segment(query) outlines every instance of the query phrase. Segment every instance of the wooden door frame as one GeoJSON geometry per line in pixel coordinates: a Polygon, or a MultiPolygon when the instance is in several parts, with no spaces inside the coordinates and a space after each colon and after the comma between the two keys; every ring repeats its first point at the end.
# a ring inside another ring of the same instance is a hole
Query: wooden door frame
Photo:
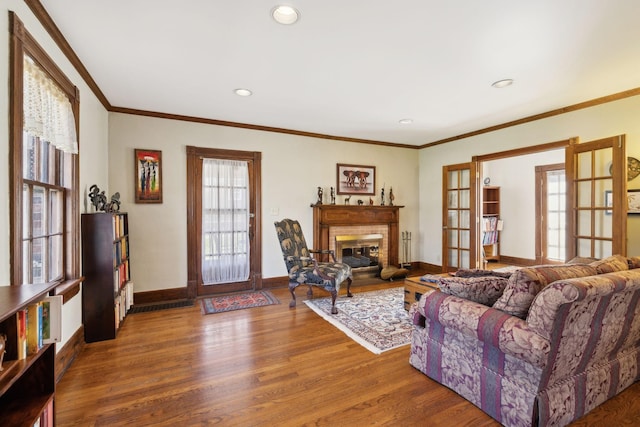
{"type": "MultiPolygon", "coordinates": [[[[187,292],[188,298],[192,299],[198,297],[198,289],[203,285],[202,274],[202,264],[201,233],[202,213],[201,199],[202,187],[194,183],[201,183],[202,177],[198,175],[198,165],[201,164],[203,158],[210,158],[236,160],[244,160],[250,162],[254,166],[249,168],[249,186],[254,190],[249,202],[251,215],[249,232],[253,234],[250,246],[250,268],[249,287],[253,290],[262,289],[262,279],[261,196],[261,153],[248,151],[219,149],[191,146],[187,146],[187,259],[188,271],[187,292]]],[[[226,292],[237,290],[232,285],[222,284],[216,286],[216,292],[226,292]]]]}
{"type": "Polygon", "coordinates": [[[452,170],[460,170],[469,169],[470,176],[469,189],[470,194],[469,209],[469,268],[473,268],[475,263],[477,267],[477,240],[476,236],[477,232],[477,182],[476,163],[470,162],[443,166],[442,171],[442,261],[441,272],[448,272],[448,247],[448,183],[448,172],[452,170]]]}
{"type": "MultiPolygon", "coordinates": [[[[625,134],[577,144],[573,144],[566,148],[565,155],[565,165],[567,181],[567,211],[570,212],[567,228],[567,258],[571,259],[576,256],[576,245],[578,237],[576,216],[578,215],[578,197],[575,187],[577,157],[579,153],[608,148],[612,148],[612,172],[611,176],[612,182],[612,222],[618,226],[612,227],[612,253],[626,256],[627,242],[627,199],[626,192],[627,184],[626,151],[625,134]]],[[[592,194],[591,206],[594,205],[594,194],[592,194]]]]}
{"type": "MultiPolygon", "coordinates": [[[[536,264],[548,264],[552,263],[546,256],[547,237],[543,225],[546,224],[547,202],[547,187],[546,173],[550,171],[562,170],[566,172],[564,163],[558,163],[554,164],[535,166],[536,186],[536,201],[535,205],[536,211],[535,236],[535,248],[536,264]]],[[[569,211],[565,207],[565,224],[569,224],[569,211]]],[[[566,189],[565,196],[566,197],[566,189]]]]}

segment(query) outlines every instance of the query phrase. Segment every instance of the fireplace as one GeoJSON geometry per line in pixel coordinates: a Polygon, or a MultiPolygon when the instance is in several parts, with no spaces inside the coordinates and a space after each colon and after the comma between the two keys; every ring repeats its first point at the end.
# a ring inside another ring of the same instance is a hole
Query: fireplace
{"type": "Polygon", "coordinates": [[[358,276],[364,275],[371,276],[376,276],[382,267],[382,260],[381,255],[383,236],[382,234],[362,234],[360,235],[344,235],[336,236],[335,241],[335,255],[337,261],[350,265],[354,274],[358,276]]]}
{"type": "MultiPolygon", "coordinates": [[[[356,236],[383,235],[378,244],[376,271],[378,267],[399,266],[399,235],[398,231],[399,215],[399,210],[403,206],[383,206],[325,205],[317,205],[312,205],[314,221],[313,248],[318,249],[333,250],[337,258],[343,254],[336,247],[338,236],[356,236]]],[[[320,260],[329,261],[328,256],[323,256],[320,260]]],[[[355,255],[360,255],[357,249],[355,255]]]]}

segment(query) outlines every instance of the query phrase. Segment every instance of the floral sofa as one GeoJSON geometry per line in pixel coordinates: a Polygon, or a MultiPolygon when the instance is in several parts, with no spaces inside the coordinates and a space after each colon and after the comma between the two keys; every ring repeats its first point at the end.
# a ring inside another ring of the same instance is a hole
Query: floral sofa
{"type": "Polygon", "coordinates": [[[455,391],[505,426],[537,426],[566,425],[622,391],[640,378],[640,258],[612,257],[590,263],[522,268],[508,277],[484,276],[479,271],[471,277],[440,278],[440,291],[429,291],[409,309],[414,324],[409,363],[424,374],[455,391]]]}

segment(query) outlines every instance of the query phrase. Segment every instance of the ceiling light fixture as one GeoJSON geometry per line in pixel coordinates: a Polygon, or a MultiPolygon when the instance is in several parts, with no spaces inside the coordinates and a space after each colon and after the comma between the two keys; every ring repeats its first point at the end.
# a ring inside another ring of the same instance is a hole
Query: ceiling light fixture
{"type": "Polygon", "coordinates": [[[413,123],[413,119],[406,118],[404,119],[399,120],[399,123],[404,125],[408,124],[412,124],[413,123]]]}
{"type": "Polygon", "coordinates": [[[296,23],[300,16],[300,14],[294,7],[284,5],[280,5],[273,8],[271,12],[273,19],[277,22],[284,25],[290,25],[296,23]]]}
{"type": "Polygon", "coordinates": [[[491,86],[495,88],[503,88],[511,85],[515,82],[514,81],[513,79],[501,79],[503,80],[499,80],[493,83],[491,86]]]}
{"type": "Polygon", "coordinates": [[[241,88],[239,88],[234,90],[235,94],[239,95],[237,96],[247,97],[252,95],[252,91],[247,89],[241,88]]]}

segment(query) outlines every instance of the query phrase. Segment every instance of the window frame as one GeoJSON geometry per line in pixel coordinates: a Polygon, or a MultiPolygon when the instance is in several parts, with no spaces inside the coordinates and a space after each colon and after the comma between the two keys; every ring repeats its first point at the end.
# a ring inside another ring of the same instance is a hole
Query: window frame
{"type": "MultiPolygon", "coordinates": [[[[79,140],[79,91],[29,33],[15,13],[9,11],[10,33],[10,114],[9,133],[10,145],[9,149],[10,171],[10,277],[11,285],[16,286],[22,284],[23,272],[22,245],[23,210],[23,158],[23,56],[27,55],[35,61],[64,92],[70,100],[75,119],[76,132],[79,140]]],[[[65,186],[64,199],[63,244],[63,275],[54,293],[64,297],[65,302],[79,291],[80,278],[80,250],[79,246],[80,230],[79,199],[79,153],[71,156],[72,160],[69,165],[65,165],[64,173],[70,175],[71,188],[65,186]]]]}

